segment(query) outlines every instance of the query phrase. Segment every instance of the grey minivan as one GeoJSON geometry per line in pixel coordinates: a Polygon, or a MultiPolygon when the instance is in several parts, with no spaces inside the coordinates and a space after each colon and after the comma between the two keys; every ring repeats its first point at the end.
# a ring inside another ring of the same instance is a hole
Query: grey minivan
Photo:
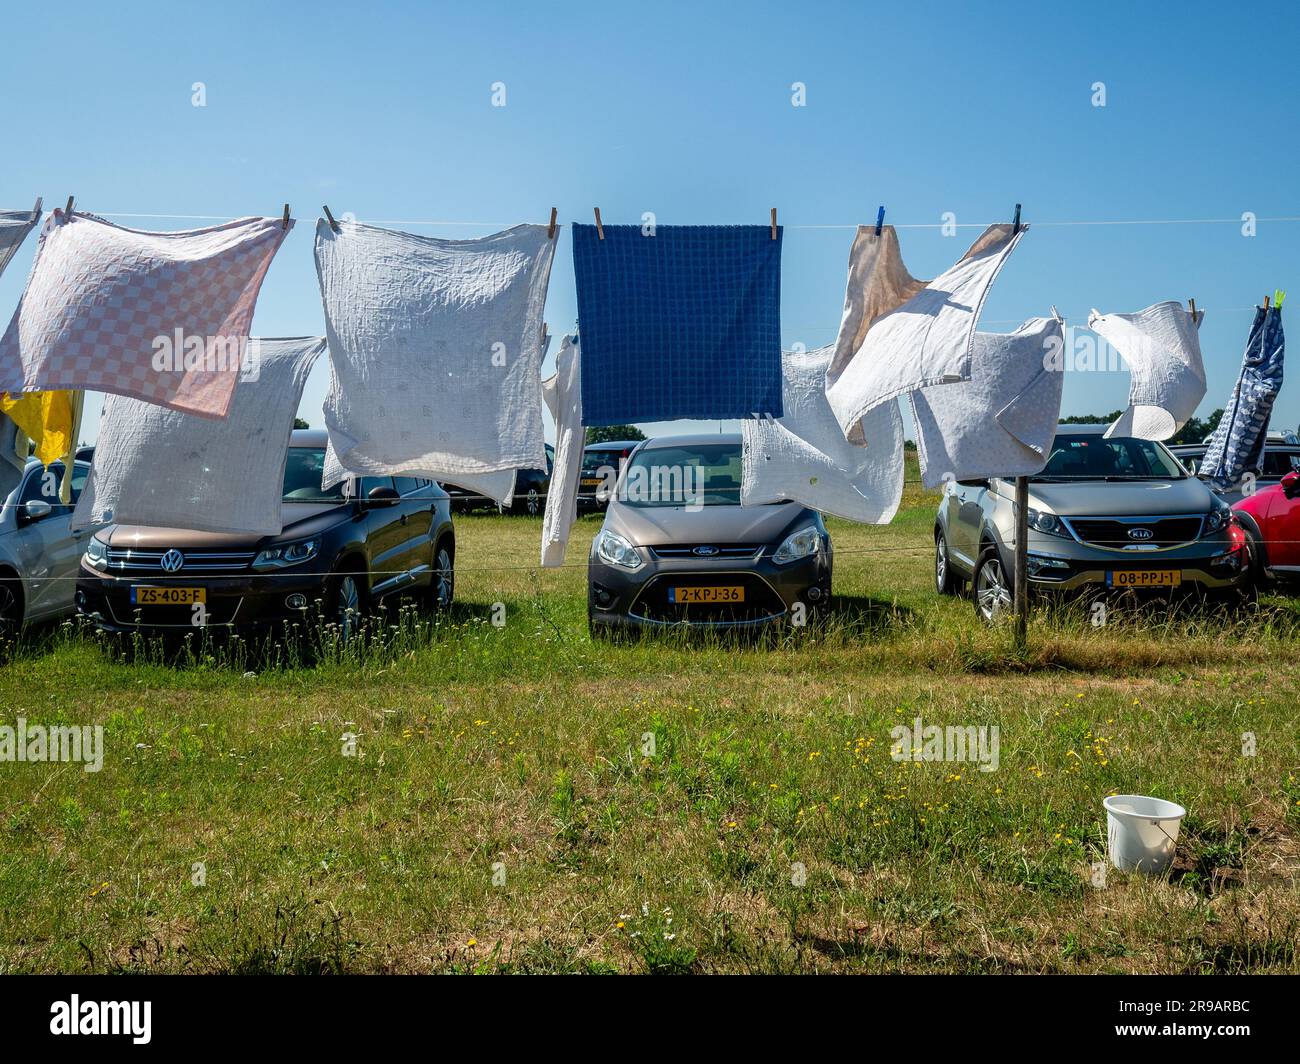
{"type": "MultiPolygon", "coordinates": [[[[33,458],[28,460],[18,484],[5,499],[0,520],[0,633],[12,633],[27,623],[56,619],[73,613],[76,580],[81,556],[91,529],[74,534],[70,529],[71,506],[60,502],[59,489],[65,467],[58,461],[46,467],[33,458]]],[[[76,460],[73,468],[72,505],[76,502],[90,472],[90,461],[76,460]]]]}
{"type": "MultiPolygon", "coordinates": [[[[1028,577],[1031,591],[1070,591],[1089,587],[1169,591],[1185,588],[1212,594],[1237,592],[1249,579],[1245,537],[1228,504],[1187,471],[1162,443],[1131,437],[1105,437],[1105,425],[1060,425],[1043,471],[1029,479],[1028,577]]],[[[972,582],[977,612],[988,621],[1012,603],[1015,480],[992,478],[947,483],[934,524],[936,588],[940,593],[954,593],[966,581],[972,582]]]]}

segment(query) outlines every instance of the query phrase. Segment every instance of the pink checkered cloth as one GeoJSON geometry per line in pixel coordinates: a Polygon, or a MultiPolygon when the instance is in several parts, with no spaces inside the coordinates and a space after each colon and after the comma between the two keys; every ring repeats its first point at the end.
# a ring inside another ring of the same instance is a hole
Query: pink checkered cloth
{"type": "Polygon", "coordinates": [[[288,232],[280,218],[245,218],[204,229],[161,233],[125,229],[93,216],[74,212],[70,218],[57,208],[43,227],[27,287],[0,344],[0,391],[91,390],[128,396],[179,411],[214,418],[225,418],[237,383],[260,287],[272,260],[288,232]]]}

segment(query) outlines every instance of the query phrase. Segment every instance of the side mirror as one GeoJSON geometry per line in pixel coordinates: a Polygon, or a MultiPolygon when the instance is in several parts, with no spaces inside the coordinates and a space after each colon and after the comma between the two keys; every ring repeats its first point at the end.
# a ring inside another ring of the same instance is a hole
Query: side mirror
{"type": "Polygon", "coordinates": [[[400,495],[394,488],[381,486],[371,489],[366,499],[368,506],[375,508],[389,507],[397,504],[400,500],[400,495]]]}
{"type": "Polygon", "coordinates": [[[36,522],[49,516],[53,511],[52,504],[43,500],[30,500],[24,504],[22,514],[27,522],[36,522]]]}
{"type": "Polygon", "coordinates": [[[1286,474],[1282,477],[1280,482],[1284,495],[1289,499],[1297,497],[1300,493],[1300,472],[1293,471],[1286,474]]]}

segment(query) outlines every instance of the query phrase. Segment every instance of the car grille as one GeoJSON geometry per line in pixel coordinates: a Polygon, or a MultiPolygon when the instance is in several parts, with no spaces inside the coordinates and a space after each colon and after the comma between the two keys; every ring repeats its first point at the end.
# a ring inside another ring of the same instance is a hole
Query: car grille
{"type": "Polygon", "coordinates": [[[1197,515],[1142,518],[1138,517],[1112,518],[1068,518],[1064,519],[1079,540],[1085,543],[1109,549],[1142,548],[1167,548],[1192,542],[1200,536],[1203,518],[1197,515]],[[1129,533],[1138,528],[1148,530],[1153,534],[1148,538],[1135,538],[1129,533]]]}
{"type": "Polygon", "coordinates": [[[751,559],[756,557],[762,549],[751,544],[744,545],[695,544],[685,545],[673,544],[660,546],[651,546],[650,549],[656,557],[676,560],[697,558],[701,560],[724,559],[751,559]],[[710,548],[713,553],[695,554],[696,550],[702,547],[710,548]]]}
{"type": "MultiPolygon", "coordinates": [[[[180,578],[184,576],[232,572],[248,569],[255,557],[257,552],[195,552],[183,552],[184,564],[180,572],[165,574],[170,578],[180,578]]],[[[108,571],[116,573],[151,574],[162,573],[161,559],[166,551],[111,548],[107,552],[108,571]]]]}
{"type": "Polygon", "coordinates": [[[647,583],[630,609],[630,613],[648,620],[664,622],[714,623],[730,623],[763,621],[782,615],[786,608],[784,602],[767,581],[753,573],[713,572],[705,574],[668,573],[658,575],[647,583]],[[744,601],[738,603],[682,604],[669,601],[669,590],[675,587],[718,585],[744,588],[744,601]]]}

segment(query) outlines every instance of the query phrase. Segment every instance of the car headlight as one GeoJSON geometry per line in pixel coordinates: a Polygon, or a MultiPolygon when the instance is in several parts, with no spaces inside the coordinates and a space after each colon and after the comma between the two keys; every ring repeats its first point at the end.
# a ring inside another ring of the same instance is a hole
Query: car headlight
{"type": "Polygon", "coordinates": [[[625,538],[603,528],[596,540],[596,551],[598,558],[608,564],[635,571],[643,564],[641,557],[625,538]]]}
{"type": "Polygon", "coordinates": [[[1053,514],[1041,512],[1029,507],[1027,511],[1027,521],[1029,528],[1042,533],[1066,538],[1070,538],[1069,532],[1060,518],[1053,514]]]}
{"type": "Polygon", "coordinates": [[[1229,522],[1232,512],[1231,508],[1220,499],[1216,498],[1213,506],[1204,523],[1202,535],[1208,535],[1220,530],[1229,522]]]}
{"type": "Polygon", "coordinates": [[[86,561],[94,568],[101,571],[107,569],[107,543],[93,536],[88,542],[85,554],[86,561]]]}
{"type": "Polygon", "coordinates": [[[300,564],[310,560],[317,555],[319,548],[319,540],[310,539],[262,551],[257,556],[251,565],[254,570],[272,570],[300,564]]]}
{"type": "Polygon", "coordinates": [[[790,534],[777,549],[773,556],[773,561],[779,564],[784,564],[816,554],[821,548],[821,538],[819,530],[814,526],[806,526],[790,534]]]}

